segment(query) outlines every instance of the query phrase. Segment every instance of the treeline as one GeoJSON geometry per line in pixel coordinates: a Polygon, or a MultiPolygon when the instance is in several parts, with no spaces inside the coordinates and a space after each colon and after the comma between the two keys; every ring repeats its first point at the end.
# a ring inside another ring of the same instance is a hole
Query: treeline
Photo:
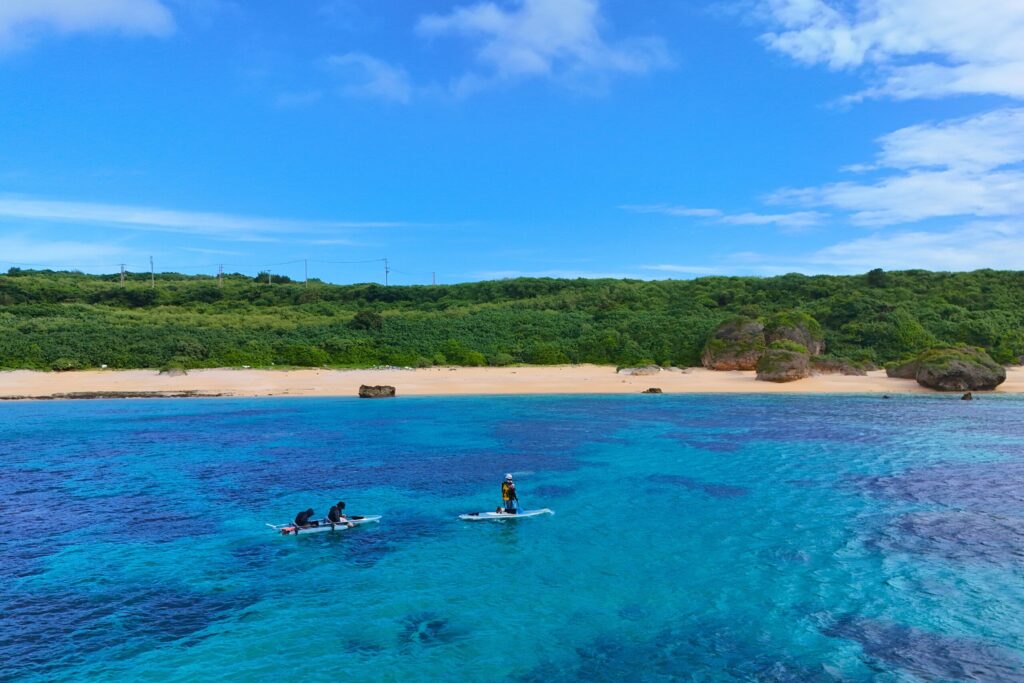
{"type": "Polygon", "coordinates": [[[120,276],[12,269],[0,277],[0,367],[37,369],[242,366],[490,365],[567,363],[699,365],[702,347],[714,326],[737,315],[764,318],[789,309],[812,315],[823,328],[827,355],[881,365],[938,344],[964,344],[983,347],[1000,363],[1018,363],[1024,352],[1024,272],[982,270],[968,273],[874,272],[856,276],[711,277],[679,281],[518,279],[437,286],[330,285],[317,281],[296,283],[280,277],[225,275],[223,279],[157,273],[152,287],[148,275],[129,275],[122,287],[120,276]]]}

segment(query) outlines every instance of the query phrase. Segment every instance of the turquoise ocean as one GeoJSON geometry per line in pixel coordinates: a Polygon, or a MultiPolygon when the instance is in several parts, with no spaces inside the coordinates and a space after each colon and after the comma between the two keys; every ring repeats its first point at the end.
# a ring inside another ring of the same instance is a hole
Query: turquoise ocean
{"type": "Polygon", "coordinates": [[[1024,681],[1024,399],[998,396],[966,403],[949,396],[643,396],[402,398],[384,401],[302,398],[150,400],[9,403],[0,408],[0,680],[55,681],[743,681],[1024,681]],[[382,522],[338,533],[282,538],[264,523],[283,523],[308,506],[320,515],[341,498],[352,514],[382,514],[382,522]],[[523,508],[550,507],[556,515],[504,522],[461,522],[458,513],[495,509],[504,473],[514,472],[523,508]]]}

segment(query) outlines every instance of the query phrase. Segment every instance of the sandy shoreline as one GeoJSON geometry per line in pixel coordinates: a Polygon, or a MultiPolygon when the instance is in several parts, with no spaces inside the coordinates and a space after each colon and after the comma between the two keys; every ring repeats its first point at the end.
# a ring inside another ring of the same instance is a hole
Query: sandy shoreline
{"type": "MultiPolygon", "coordinates": [[[[636,394],[649,387],[660,387],[664,393],[891,393],[935,393],[910,380],[891,379],[880,370],[863,377],[824,374],[784,385],[757,381],[753,372],[718,372],[697,368],[662,371],[654,375],[634,376],[617,374],[613,367],[581,365],[577,366],[539,366],[500,368],[432,368],[412,370],[337,370],[315,369],[283,370],[230,369],[194,370],[183,376],[160,375],[154,370],[95,370],[60,373],[27,371],[0,372],[0,399],[83,398],[98,393],[115,397],[125,395],[211,396],[356,396],[360,384],[387,384],[396,386],[398,396],[538,394],[636,394]]],[[[1024,393],[1024,368],[1011,368],[1006,381],[995,393],[1024,393]]]]}

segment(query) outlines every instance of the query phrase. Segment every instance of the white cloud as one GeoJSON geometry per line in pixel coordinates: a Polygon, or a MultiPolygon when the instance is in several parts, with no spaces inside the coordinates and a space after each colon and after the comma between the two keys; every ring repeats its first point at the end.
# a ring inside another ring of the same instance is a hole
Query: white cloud
{"type": "Polygon", "coordinates": [[[328,64],[339,72],[346,81],[341,91],[348,96],[380,99],[404,104],[412,101],[413,89],[409,76],[405,70],[364,53],[352,52],[328,57],[328,64]]]}
{"type": "Polygon", "coordinates": [[[3,0],[0,4],[0,51],[23,47],[39,36],[48,33],[62,35],[101,31],[110,31],[133,35],[167,36],[174,32],[175,26],[173,16],[166,6],[158,0],[3,0]]]}
{"type": "Polygon", "coordinates": [[[987,268],[1021,270],[1024,266],[1024,223],[978,222],[946,231],[913,231],[873,235],[829,246],[806,257],[806,263],[819,267],[823,266],[835,272],[859,272],[878,267],[886,269],[919,269],[960,271],[987,268]]]}
{"type": "Polygon", "coordinates": [[[778,213],[768,214],[749,212],[734,214],[728,214],[716,208],[692,208],[684,206],[663,204],[653,205],[623,205],[621,209],[637,213],[658,214],[679,217],[705,218],[721,224],[736,225],[774,225],[784,229],[797,230],[812,227],[821,223],[828,215],[815,211],[800,211],[788,213],[778,213]]]}
{"type": "Polygon", "coordinates": [[[835,274],[860,273],[879,267],[889,270],[922,269],[942,271],[960,271],[987,268],[1021,270],[1024,265],[1024,222],[989,222],[979,221],[942,231],[907,231],[880,233],[841,242],[812,252],[789,254],[783,256],[749,252],[731,254],[711,265],[689,265],[661,264],[640,266],[645,270],[667,273],[699,276],[710,275],[742,274],[768,276],[796,272],[808,274],[823,273],[835,274]]]}
{"type": "Polygon", "coordinates": [[[828,216],[816,211],[799,211],[790,213],[774,214],[745,213],[721,216],[717,222],[735,225],[775,225],[782,228],[791,229],[799,229],[808,228],[819,224],[828,216]]]}
{"type": "Polygon", "coordinates": [[[692,217],[715,218],[723,215],[722,210],[711,208],[693,208],[679,205],[657,204],[652,205],[623,205],[618,208],[637,213],[651,213],[682,217],[692,217]]]}
{"type": "Polygon", "coordinates": [[[641,269],[666,273],[679,274],[702,275],[712,275],[723,272],[719,266],[666,264],[656,264],[654,265],[644,265],[640,266],[641,269]]]}
{"type": "Polygon", "coordinates": [[[209,212],[194,212],[150,207],[7,197],[0,196],[0,220],[13,220],[102,225],[132,230],[155,231],[203,235],[213,238],[253,241],[266,241],[278,236],[314,233],[329,233],[335,230],[369,228],[408,227],[411,223],[374,221],[316,221],[257,217],[209,212]]]}
{"type": "Polygon", "coordinates": [[[877,162],[878,166],[905,169],[923,167],[941,167],[971,171],[983,171],[1024,161],[1024,108],[1005,108],[980,115],[932,124],[910,126],[884,136],[879,140],[882,149],[877,162]]]}
{"type": "Polygon", "coordinates": [[[422,17],[416,31],[425,37],[458,36],[473,42],[476,60],[482,65],[484,71],[466,74],[454,87],[456,93],[463,94],[485,86],[495,81],[545,77],[576,84],[614,74],[642,74],[671,64],[662,41],[655,38],[633,39],[610,44],[601,36],[602,19],[598,0],[517,0],[511,3],[481,2],[459,7],[446,15],[433,14],[422,17]]]}
{"type": "Polygon", "coordinates": [[[931,218],[962,216],[995,217],[1024,215],[1024,108],[1009,108],[957,120],[911,126],[886,135],[879,140],[881,150],[874,163],[858,170],[889,169],[895,172],[872,183],[840,182],[813,188],[780,190],[769,197],[771,203],[833,208],[849,212],[854,223],[877,226],[911,222],[931,218]]]}
{"type": "Polygon", "coordinates": [[[990,94],[1024,98],[1024,3],[1019,0],[987,0],[983,3],[950,0],[764,0],[764,6],[779,29],[762,36],[769,46],[807,64],[824,63],[836,70],[868,66],[877,70],[879,83],[851,99],[886,95],[898,99],[966,94],[990,94]]]}
{"type": "Polygon", "coordinates": [[[116,245],[80,242],[71,240],[60,240],[36,239],[29,235],[9,235],[0,237],[0,264],[5,266],[20,265],[35,267],[41,266],[46,267],[55,264],[96,264],[101,261],[105,263],[105,267],[112,267],[126,256],[124,249],[116,245]]]}

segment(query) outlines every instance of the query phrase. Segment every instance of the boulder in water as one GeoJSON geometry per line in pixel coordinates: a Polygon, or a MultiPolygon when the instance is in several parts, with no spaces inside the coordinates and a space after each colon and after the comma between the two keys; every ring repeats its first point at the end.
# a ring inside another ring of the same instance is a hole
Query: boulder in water
{"type": "Polygon", "coordinates": [[[961,400],[970,401],[968,400],[973,400],[973,394],[970,392],[966,392],[968,393],[964,393],[961,397],[961,400]]]}
{"type": "Polygon", "coordinates": [[[358,394],[360,398],[383,398],[394,397],[396,393],[395,387],[387,385],[361,385],[358,394]]]}
{"type": "Polygon", "coordinates": [[[663,392],[661,388],[656,387],[652,387],[643,391],[642,393],[649,394],[662,394],[663,392]]]}

